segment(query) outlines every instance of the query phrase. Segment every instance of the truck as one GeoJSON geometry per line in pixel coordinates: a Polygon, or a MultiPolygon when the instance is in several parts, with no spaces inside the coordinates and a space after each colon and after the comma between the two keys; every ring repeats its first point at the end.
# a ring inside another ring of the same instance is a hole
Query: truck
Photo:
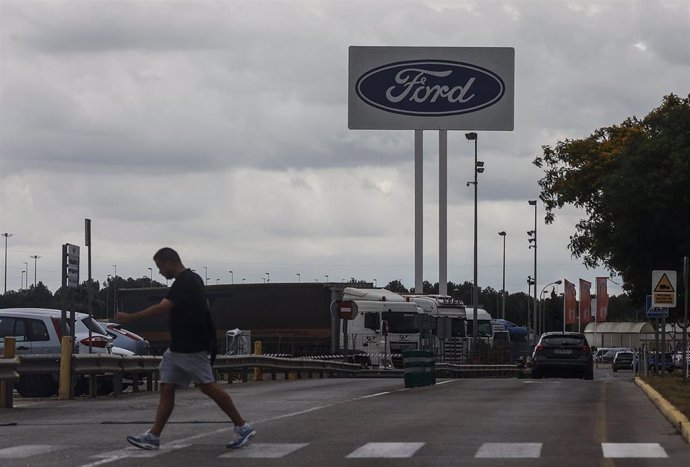
{"type": "Polygon", "coordinates": [[[471,341],[468,336],[465,306],[461,300],[445,295],[431,294],[427,295],[404,295],[421,307],[423,311],[434,319],[434,348],[437,360],[447,363],[461,364],[467,362],[471,341]]]}
{"type": "Polygon", "coordinates": [[[344,307],[355,310],[351,319],[345,320],[342,326],[343,331],[339,336],[339,345],[353,361],[369,366],[386,368],[390,367],[403,368],[402,350],[414,350],[420,348],[423,310],[413,301],[385,289],[370,289],[347,287],[343,291],[342,300],[335,301],[331,308],[344,307]]]}

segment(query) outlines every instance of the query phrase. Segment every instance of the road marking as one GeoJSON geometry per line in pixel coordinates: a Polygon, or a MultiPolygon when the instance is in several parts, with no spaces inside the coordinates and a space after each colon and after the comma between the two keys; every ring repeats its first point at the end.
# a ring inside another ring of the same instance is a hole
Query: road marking
{"type": "Polygon", "coordinates": [[[541,454],[542,443],[483,443],[474,456],[476,458],[539,458],[541,454]]]}
{"type": "Polygon", "coordinates": [[[292,453],[308,445],[310,443],[283,443],[279,444],[257,443],[252,443],[240,449],[236,449],[231,452],[219,456],[219,458],[280,458],[292,453]]]}
{"type": "Polygon", "coordinates": [[[67,446],[59,445],[22,445],[1,449],[0,450],[0,459],[13,459],[24,458],[47,453],[67,448],[67,446]]]}
{"type": "Polygon", "coordinates": [[[606,458],[667,458],[668,456],[662,446],[657,443],[602,443],[603,456],[606,458]]]}
{"type": "Polygon", "coordinates": [[[408,458],[413,456],[425,443],[418,442],[408,443],[399,443],[394,442],[390,443],[367,443],[346,456],[348,458],[408,458]]]}

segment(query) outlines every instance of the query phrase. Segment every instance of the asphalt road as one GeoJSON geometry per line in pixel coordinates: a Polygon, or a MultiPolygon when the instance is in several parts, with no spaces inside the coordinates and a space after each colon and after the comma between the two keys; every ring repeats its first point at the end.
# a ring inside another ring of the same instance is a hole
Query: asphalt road
{"type": "Polygon", "coordinates": [[[131,394],[119,398],[83,399],[71,401],[17,399],[14,409],[0,411],[0,466],[126,466],[167,467],[228,465],[239,466],[524,466],[690,466],[690,448],[632,380],[632,373],[597,369],[594,381],[571,379],[471,379],[443,380],[432,387],[405,389],[401,379],[321,379],[290,381],[267,381],[226,386],[243,414],[259,432],[248,447],[232,451],[225,448],[232,428],[212,402],[195,389],[178,392],[176,410],[164,432],[160,451],[143,451],[127,446],[126,434],[143,432],[151,423],[157,400],[157,394],[131,394]]]}

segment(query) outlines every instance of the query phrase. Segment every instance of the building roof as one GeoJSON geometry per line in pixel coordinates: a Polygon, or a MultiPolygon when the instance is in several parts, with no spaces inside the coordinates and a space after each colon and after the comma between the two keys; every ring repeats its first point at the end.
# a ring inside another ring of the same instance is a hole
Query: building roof
{"type": "Polygon", "coordinates": [[[654,333],[654,328],[649,322],[601,322],[597,323],[588,323],[584,331],[585,334],[603,333],[626,334],[647,334],[654,333]]]}

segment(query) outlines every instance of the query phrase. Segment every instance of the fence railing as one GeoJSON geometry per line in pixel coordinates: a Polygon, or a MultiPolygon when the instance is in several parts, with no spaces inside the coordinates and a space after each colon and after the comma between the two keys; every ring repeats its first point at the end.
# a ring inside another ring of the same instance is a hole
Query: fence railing
{"type": "MultiPolygon", "coordinates": [[[[249,381],[253,371],[255,379],[258,371],[259,379],[263,379],[262,371],[269,374],[271,379],[276,380],[278,374],[284,374],[284,379],[300,379],[306,376],[312,378],[316,373],[320,377],[403,377],[403,370],[386,368],[366,368],[359,364],[328,360],[283,358],[260,355],[231,356],[218,355],[213,368],[219,381],[231,383],[235,380],[249,381]]],[[[94,398],[98,392],[96,383],[99,378],[108,377],[112,382],[112,394],[121,395],[125,384],[131,384],[133,391],[139,391],[141,383],[145,382],[147,391],[158,391],[159,381],[158,368],[161,358],[156,356],[126,356],[95,354],[77,354],[72,356],[72,375],[88,376],[89,385],[88,394],[94,398]]],[[[0,358],[0,384],[4,388],[0,407],[12,407],[12,386],[23,375],[51,375],[57,380],[60,370],[60,354],[48,355],[25,355],[14,358],[0,358]]],[[[514,377],[519,369],[514,365],[459,365],[443,363],[437,363],[435,372],[440,377],[514,377]]]]}

